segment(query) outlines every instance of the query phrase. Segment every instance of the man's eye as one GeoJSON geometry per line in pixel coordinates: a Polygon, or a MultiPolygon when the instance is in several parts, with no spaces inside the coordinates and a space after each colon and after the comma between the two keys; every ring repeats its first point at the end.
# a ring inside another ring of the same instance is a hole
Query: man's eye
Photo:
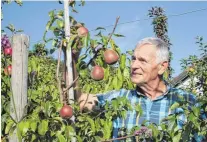
{"type": "Polygon", "coordinates": [[[148,62],[147,61],[143,59],[139,59],[140,62],[144,63],[148,62]]]}
{"type": "Polygon", "coordinates": [[[131,59],[133,60],[133,61],[137,59],[133,56],[132,57],[131,59]]]}

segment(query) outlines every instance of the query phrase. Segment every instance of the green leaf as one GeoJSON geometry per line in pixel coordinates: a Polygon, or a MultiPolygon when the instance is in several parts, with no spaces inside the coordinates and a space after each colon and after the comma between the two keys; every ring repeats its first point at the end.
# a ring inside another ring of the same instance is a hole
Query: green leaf
{"type": "Polygon", "coordinates": [[[76,135],[77,141],[79,142],[83,142],[82,138],[80,136],[76,135]]]}
{"type": "Polygon", "coordinates": [[[99,33],[94,36],[102,37],[102,35],[101,30],[99,33]]]}
{"type": "Polygon", "coordinates": [[[82,78],[86,78],[87,77],[89,73],[88,74],[88,69],[83,69],[85,70],[80,70],[79,73],[81,77],[82,78]]]}
{"type": "Polygon", "coordinates": [[[130,77],[129,70],[126,68],[124,68],[123,75],[125,78],[129,78],[130,77]]]}
{"type": "Polygon", "coordinates": [[[16,3],[20,6],[24,5],[23,4],[22,0],[15,0],[16,3]]]}
{"type": "Polygon", "coordinates": [[[36,60],[32,60],[31,63],[31,67],[33,71],[36,71],[37,67],[36,62],[36,60]]]}
{"type": "Polygon", "coordinates": [[[142,107],[138,104],[137,106],[136,104],[135,110],[139,113],[140,117],[143,113],[142,107]]]}
{"type": "Polygon", "coordinates": [[[8,134],[11,128],[14,124],[15,123],[11,120],[8,120],[5,130],[5,134],[8,134]]]}
{"type": "Polygon", "coordinates": [[[64,26],[64,22],[62,20],[58,20],[56,21],[59,28],[63,28],[64,26]]]}
{"type": "Polygon", "coordinates": [[[98,27],[94,30],[107,30],[103,27],[98,27]]]}
{"type": "Polygon", "coordinates": [[[30,123],[30,127],[33,132],[35,132],[37,128],[37,121],[33,121],[30,123]]]}
{"type": "MultiPolygon", "coordinates": [[[[123,81],[122,80],[122,74],[120,68],[117,69],[117,74],[119,81],[123,81]]],[[[119,83],[120,83],[121,82],[119,82],[119,83]]]]}
{"type": "Polygon", "coordinates": [[[104,123],[103,132],[104,136],[102,137],[105,139],[109,139],[111,136],[112,122],[111,120],[107,119],[104,123]]]}
{"type": "Polygon", "coordinates": [[[51,50],[50,48],[50,54],[53,54],[55,52],[56,48],[52,48],[51,50]]]}
{"type": "Polygon", "coordinates": [[[71,25],[73,25],[77,24],[77,21],[71,16],[69,16],[69,18],[71,25]]]}
{"type": "Polygon", "coordinates": [[[157,128],[156,128],[154,124],[150,124],[149,127],[150,128],[152,129],[152,133],[153,137],[157,138],[156,137],[158,136],[159,132],[157,128]]]}
{"type": "Polygon", "coordinates": [[[86,58],[87,58],[87,54],[84,54],[80,56],[78,60],[78,62],[80,62],[86,58]]]}
{"type": "Polygon", "coordinates": [[[5,27],[10,30],[12,32],[16,31],[15,30],[15,28],[13,24],[8,24],[10,25],[5,27]]]}
{"type": "Polygon", "coordinates": [[[96,63],[100,66],[102,67],[104,64],[103,60],[101,60],[103,59],[99,57],[95,60],[98,61],[96,63]]]}
{"type": "Polygon", "coordinates": [[[51,21],[48,21],[46,25],[46,31],[48,31],[52,24],[51,21]]]}
{"type": "Polygon", "coordinates": [[[64,12],[65,11],[61,10],[57,12],[57,15],[62,17],[63,15],[64,17],[64,12]]]}
{"type": "Polygon", "coordinates": [[[121,56],[120,65],[121,70],[124,70],[126,66],[126,54],[122,54],[121,56]]]}
{"type": "Polygon", "coordinates": [[[108,80],[109,76],[109,69],[111,68],[108,67],[106,68],[104,68],[104,80],[108,80]]]}
{"type": "Polygon", "coordinates": [[[32,134],[32,138],[31,141],[34,142],[34,140],[38,137],[34,134],[32,134]]]}
{"type": "Polygon", "coordinates": [[[169,108],[172,110],[173,110],[179,107],[181,105],[177,102],[176,102],[169,108]]]}
{"type": "Polygon", "coordinates": [[[54,11],[56,10],[53,10],[49,12],[49,16],[52,20],[54,17],[54,11]]]}
{"type": "Polygon", "coordinates": [[[46,38],[47,30],[46,30],[43,35],[43,41],[46,41],[46,38]]]}
{"type": "Polygon", "coordinates": [[[81,38],[83,45],[83,47],[88,47],[90,39],[90,34],[88,32],[87,36],[82,37],[82,40],[81,38]]]}
{"type": "Polygon", "coordinates": [[[41,135],[45,135],[46,131],[47,133],[48,127],[48,120],[42,120],[39,125],[38,128],[38,133],[41,135]]]}
{"type": "Polygon", "coordinates": [[[47,41],[45,42],[49,42],[53,40],[53,38],[49,38],[45,40],[47,41]]]}
{"type": "Polygon", "coordinates": [[[66,142],[66,140],[63,135],[59,134],[61,135],[58,135],[58,138],[59,142],[66,142]]]}
{"type": "Polygon", "coordinates": [[[121,115],[123,119],[124,118],[125,119],[127,115],[126,112],[127,111],[121,111],[121,115]]]}
{"type": "Polygon", "coordinates": [[[58,42],[58,39],[53,39],[52,44],[53,47],[56,47],[58,42]]]}
{"type": "Polygon", "coordinates": [[[200,113],[200,108],[198,107],[194,107],[193,105],[192,110],[196,117],[198,117],[200,113]]]}
{"type": "Polygon", "coordinates": [[[72,11],[73,12],[78,13],[78,11],[73,8],[72,11]]]}
{"type": "Polygon", "coordinates": [[[49,29],[52,31],[53,31],[58,27],[54,26],[51,26],[49,29]]]}
{"type": "Polygon", "coordinates": [[[90,46],[93,48],[97,46],[98,45],[96,40],[90,39],[90,46]]]}
{"type": "Polygon", "coordinates": [[[60,30],[57,28],[56,27],[53,31],[54,34],[57,38],[59,36],[60,30]]]}
{"type": "Polygon", "coordinates": [[[118,87],[118,80],[116,75],[113,79],[113,86],[115,90],[116,90],[120,89],[118,87]]]}
{"type": "Polygon", "coordinates": [[[24,31],[20,29],[20,30],[15,31],[17,32],[24,32],[24,31]]]}
{"type": "Polygon", "coordinates": [[[126,37],[124,35],[118,34],[113,34],[114,36],[119,37],[126,37]]]}
{"type": "Polygon", "coordinates": [[[176,134],[173,138],[173,142],[179,142],[181,138],[181,132],[178,132],[177,135],[176,134]]]}
{"type": "Polygon", "coordinates": [[[111,102],[112,106],[115,111],[118,109],[118,104],[117,100],[112,100],[111,102]]]}
{"type": "Polygon", "coordinates": [[[111,48],[114,50],[116,50],[116,45],[114,41],[114,40],[111,39],[110,42],[111,48]]]}
{"type": "Polygon", "coordinates": [[[30,126],[29,121],[21,121],[18,125],[19,130],[22,136],[26,136],[25,135],[28,130],[30,126]]]}
{"type": "Polygon", "coordinates": [[[105,84],[105,87],[104,92],[109,91],[109,89],[110,91],[109,86],[113,86],[111,85],[112,79],[112,77],[109,77],[109,81],[108,82],[106,86],[105,84]]]}
{"type": "MultiPolygon", "coordinates": [[[[71,47],[74,41],[77,36],[78,35],[72,35],[71,37],[70,35],[69,44],[68,42],[68,47],[71,47]]],[[[75,43],[73,46],[73,48],[77,48],[78,47],[74,47],[75,43]]],[[[77,43],[78,41],[75,42],[77,43]]],[[[76,44],[76,45],[77,45],[77,44],[76,44]]]]}
{"type": "Polygon", "coordinates": [[[75,131],[73,127],[71,126],[66,126],[65,133],[67,138],[69,138],[74,135],[75,135],[75,131]]]}
{"type": "Polygon", "coordinates": [[[118,87],[117,88],[121,89],[123,84],[123,76],[121,72],[121,70],[122,69],[118,68],[118,74],[117,72],[118,81],[118,85],[117,83],[118,87]]]}
{"type": "Polygon", "coordinates": [[[185,128],[185,131],[183,131],[182,136],[182,138],[183,142],[189,142],[190,140],[190,134],[192,130],[191,126],[191,122],[190,124],[189,122],[185,128]]]}
{"type": "Polygon", "coordinates": [[[133,55],[133,51],[127,51],[128,54],[132,56],[133,55]]]}
{"type": "Polygon", "coordinates": [[[92,132],[95,133],[96,132],[95,125],[93,119],[89,118],[91,117],[86,117],[86,120],[90,123],[92,132]]]}
{"type": "Polygon", "coordinates": [[[107,47],[108,41],[108,37],[106,36],[102,36],[102,38],[101,39],[104,46],[107,47]]]}
{"type": "Polygon", "coordinates": [[[193,122],[197,121],[196,120],[196,118],[193,113],[191,113],[188,115],[188,119],[193,122]]]}
{"type": "Polygon", "coordinates": [[[84,6],[85,4],[85,0],[81,0],[81,5],[84,6]]]}

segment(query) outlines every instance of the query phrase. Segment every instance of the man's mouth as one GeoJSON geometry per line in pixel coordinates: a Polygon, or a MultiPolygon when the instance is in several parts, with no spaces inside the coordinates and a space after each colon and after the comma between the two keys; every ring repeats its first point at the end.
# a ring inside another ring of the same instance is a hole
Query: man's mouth
{"type": "Polygon", "coordinates": [[[143,74],[139,73],[132,72],[131,75],[132,76],[142,75],[143,74]]]}

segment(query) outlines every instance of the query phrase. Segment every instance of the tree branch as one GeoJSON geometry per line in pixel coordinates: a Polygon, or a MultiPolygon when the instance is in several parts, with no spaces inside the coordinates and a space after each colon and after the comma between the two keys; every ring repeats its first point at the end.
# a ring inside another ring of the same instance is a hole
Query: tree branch
{"type": "Polygon", "coordinates": [[[60,64],[60,60],[62,49],[62,43],[61,41],[59,48],[58,56],[58,60],[56,74],[56,79],[58,83],[58,87],[60,95],[60,102],[63,103],[63,94],[61,84],[61,82],[59,78],[59,72],[60,64]]]}
{"type": "MultiPolygon", "coordinates": [[[[112,33],[111,33],[107,42],[107,46],[109,42],[110,42],[111,38],[114,33],[118,23],[120,17],[118,16],[116,19],[116,20],[112,33]]],[[[73,86],[78,79],[79,78],[79,74],[75,79],[68,87],[63,90],[63,94],[65,92],[73,86]]],[[[87,68],[91,62],[95,59],[98,54],[98,52],[101,50],[97,50],[94,55],[89,61],[87,64],[87,68]]],[[[96,48],[100,45],[98,45],[94,48],[96,48]]]]}
{"type": "Polygon", "coordinates": [[[132,135],[127,136],[116,138],[110,139],[102,141],[100,142],[111,142],[115,140],[120,140],[128,138],[135,136],[137,135],[134,134],[132,135]]]}
{"type": "Polygon", "coordinates": [[[110,42],[111,38],[114,33],[118,23],[120,17],[119,15],[116,19],[116,20],[112,33],[111,33],[107,42],[107,46],[109,42],[110,42]]]}
{"type": "Polygon", "coordinates": [[[68,87],[63,90],[63,94],[64,93],[72,87],[78,79],[79,78],[79,74],[75,79],[68,87]]]}

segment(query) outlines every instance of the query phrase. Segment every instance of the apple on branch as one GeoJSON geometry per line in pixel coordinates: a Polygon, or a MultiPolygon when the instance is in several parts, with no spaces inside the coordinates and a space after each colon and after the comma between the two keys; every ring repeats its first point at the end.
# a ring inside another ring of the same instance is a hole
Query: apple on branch
{"type": "Polygon", "coordinates": [[[95,66],[94,67],[91,72],[91,77],[96,81],[102,80],[104,77],[104,69],[101,67],[97,65],[95,66]]]}
{"type": "Polygon", "coordinates": [[[117,62],[119,58],[119,56],[116,51],[115,51],[111,49],[107,49],[104,53],[104,60],[107,64],[111,65],[117,62]]]}
{"type": "Polygon", "coordinates": [[[61,108],[61,109],[59,113],[62,118],[71,118],[73,115],[73,111],[72,107],[66,104],[61,108]]]}

